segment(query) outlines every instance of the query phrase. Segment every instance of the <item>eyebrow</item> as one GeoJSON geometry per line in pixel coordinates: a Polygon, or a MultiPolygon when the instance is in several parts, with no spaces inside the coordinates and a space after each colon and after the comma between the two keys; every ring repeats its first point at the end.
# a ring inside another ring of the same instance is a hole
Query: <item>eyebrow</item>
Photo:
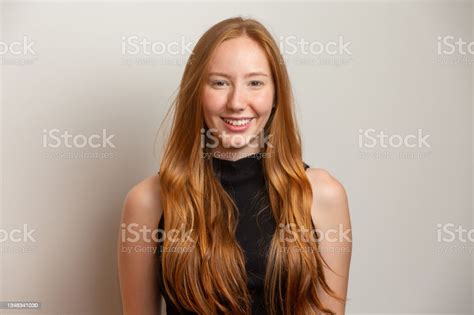
{"type": "MultiPolygon", "coordinates": [[[[244,76],[245,78],[253,76],[264,76],[268,77],[268,74],[264,72],[251,72],[249,73],[248,73],[244,76]]],[[[228,78],[232,77],[231,76],[225,73],[219,72],[211,72],[210,71],[209,76],[215,75],[218,76],[222,76],[228,78]]]]}

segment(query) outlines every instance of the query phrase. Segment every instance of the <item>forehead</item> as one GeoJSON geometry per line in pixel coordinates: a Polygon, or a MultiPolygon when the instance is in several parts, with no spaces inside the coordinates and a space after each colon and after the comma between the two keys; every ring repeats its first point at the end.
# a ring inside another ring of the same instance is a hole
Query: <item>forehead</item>
{"type": "Polygon", "coordinates": [[[209,65],[209,71],[224,72],[237,75],[243,73],[258,71],[270,73],[270,66],[265,52],[259,44],[253,40],[244,36],[227,40],[220,44],[212,54],[209,65]]]}

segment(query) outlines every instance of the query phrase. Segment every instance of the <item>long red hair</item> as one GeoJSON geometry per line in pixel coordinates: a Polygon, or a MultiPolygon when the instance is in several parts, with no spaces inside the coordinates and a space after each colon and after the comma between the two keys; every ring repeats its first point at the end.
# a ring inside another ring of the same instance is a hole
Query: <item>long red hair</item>
{"type": "MultiPolygon", "coordinates": [[[[173,103],[173,118],[170,133],[164,148],[160,163],[160,188],[166,232],[173,229],[190,231],[189,238],[169,240],[165,238],[161,258],[164,286],[170,298],[179,308],[200,314],[225,314],[242,315],[251,313],[250,297],[247,286],[247,277],[243,252],[235,237],[238,214],[235,204],[214,175],[211,158],[203,158],[206,149],[202,147],[201,140],[202,131],[205,127],[201,98],[203,86],[207,77],[208,64],[212,53],[223,41],[241,36],[247,36],[259,44],[265,52],[271,68],[275,86],[274,109],[263,131],[265,135],[271,135],[270,141],[272,145],[265,145],[261,152],[266,154],[263,163],[272,212],[277,225],[304,227],[311,231],[311,222],[312,189],[303,167],[301,141],[295,118],[293,97],[288,74],[277,44],[266,28],[256,20],[237,17],[224,20],[211,27],[196,44],[184,70],[178,93],[173,103]]],[[[335,314],[323,306],[317,292],[317,285],[330,295],[342,301],[328,285],[323,272],[323,263],[327,266],[319,252],[317,242],[306,242],[303,237],[311,239],[309,233],[292,234],[290,242],[277,230],[273,236],[268,254],[265,281],[265,302],[269,314],[299,314],[303,315],[324,313],[335,314]]]]}

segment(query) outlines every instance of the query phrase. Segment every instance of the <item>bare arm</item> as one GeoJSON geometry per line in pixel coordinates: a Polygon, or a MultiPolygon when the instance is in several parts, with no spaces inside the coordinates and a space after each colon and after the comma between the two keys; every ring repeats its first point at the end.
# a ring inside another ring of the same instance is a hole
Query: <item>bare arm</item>
{"type": "Polygon", "coordinates": [[[158,174],[146,179],[131,189],[126,196],[123,207],[121,221],[118,238],[117,250],[118,268],[122,305],[124,315],[161,315],[161,295],[159,292],[156,281],[157,277],[156,258],[152,249],[159,245],[151,238],[151,232],[147,233],[147,241],[138,230],[145,226],[151,230],[157,228],[162,211],[160,203],[158,185],[158,174]],[[139,232],[139,237],[132,233],[124,232],[127,228],[139,232]],[[125,233],[125,239],[122,238],[125,233]]]}
{"type": "MultiPolygon", "coordinates": [[[[312,216],[315,227],[320,233],[321,237],[319,244],[321,255],[328,264],[337,274],[325,267],[325,275],[328,285],[334,290],[336,294],[345,299],[347,295],[352,246],[352,234],[350,217],[347,196],[344,187],[333,177],[327,172],[321,169],[310,169],[307,171],[313,190],[313,199],[312,216]]],[[[332,310],[337,314],[345,314],[345,309],[346,303],[341,302],[329,295],[320,288],[318,292],[322,302],[326,307],[332,310]]]]}

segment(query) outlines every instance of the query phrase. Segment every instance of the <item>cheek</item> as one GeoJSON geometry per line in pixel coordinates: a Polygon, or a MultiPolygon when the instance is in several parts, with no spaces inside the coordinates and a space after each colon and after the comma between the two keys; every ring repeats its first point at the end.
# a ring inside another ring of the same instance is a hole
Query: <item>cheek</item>
{"type": "Polygon", "coordinates": [[[218,111],[223,107],[221,106],[225,106],[225,96],[222,92],[214,90],[207,88],[203,89],[203,94],[201,100],[202,100],[203,108],[204,112],[213,113],[218,111]]]}
{"type": "Polygon", "coordinates": [[[269,116],[271,112],[273,103],[273,93],[269,92],[265,93],[263,93],[259,95],[256,95],[254,99],[255,109],[257,113],[260,117],[265,117],[265,118],[269,116]]]}
{"type": "Polygon", "coordinates": [[[211,92],[206,89],[204,89],[201,99],[203,108],[203,111],[206,116],[212,115],[216,110],[217,106],[215,105],[217,104],[215,96],[211,92]]]}
{"type": "Polygon", "coordinates": [[[209,88],[204,88],[203,93],[201,98],[203,109],[204,120],[206,124],[209,128],[215,127],[217,120],[226,104],[225,97],[221,91],[217,91],[209,88]]]}

